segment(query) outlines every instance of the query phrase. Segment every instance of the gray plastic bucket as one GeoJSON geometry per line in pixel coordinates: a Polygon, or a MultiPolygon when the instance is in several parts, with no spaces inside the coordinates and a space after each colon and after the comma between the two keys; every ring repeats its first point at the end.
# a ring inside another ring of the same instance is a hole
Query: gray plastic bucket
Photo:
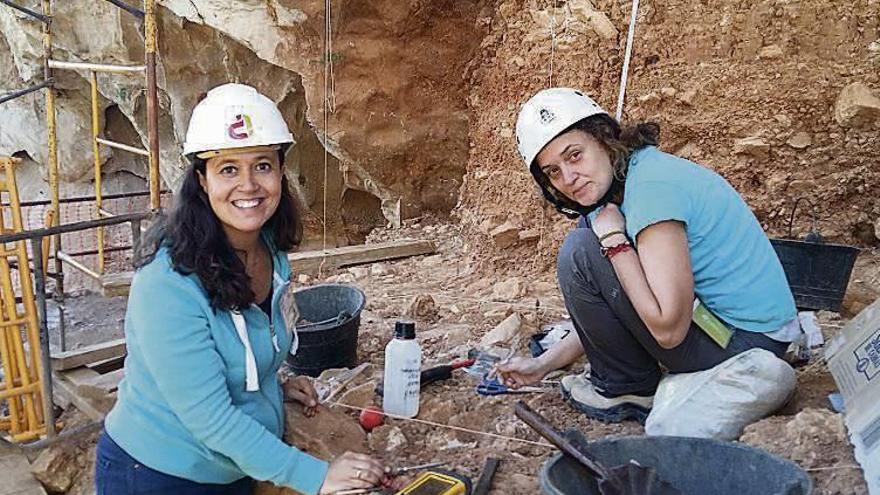
{"type": "Polygon", "coordinates": [[[295,325],[299,336],[299,348],[294,356],[288,356],[287,361],[296,373],[317,377],[322,371],[332,368],[351,368],[357,365],[357,346],[361,312],[366,304],[365,294],[357,287],[341,284],[320,284],[295,291],[294,296],[301,317],[295,325]]]}
{"type": "MultiPolygon", "coordinates": [[[[566,435],[608,467],[625,464],[632,459],[643,466],[656,468],[657,476],[672,485],[684,495],[809,495],[812,491],[812,481],[806,473],[794,463],[758,449],[737,443],[706,439],[665,436],[610,438],[589,442],[577,431],[569,430],[566,435]]],[[[560,453],[546,461],[538,474],[543,493],[550,495],[600,495],[597,482],[577,461],[560,453]]]]}

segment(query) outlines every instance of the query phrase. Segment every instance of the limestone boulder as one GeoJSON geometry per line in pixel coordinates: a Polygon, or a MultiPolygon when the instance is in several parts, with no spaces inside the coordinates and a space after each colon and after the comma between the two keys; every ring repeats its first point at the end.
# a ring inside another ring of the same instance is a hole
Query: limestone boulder
{"type": "Polygon", "coordinates": [[[854,82],[843,88],[836,101],[834,113],[836,121],[842,126],[853,128],[866,128],[880,121],[880,96],[868,86],[860,82],[854,82]]]}

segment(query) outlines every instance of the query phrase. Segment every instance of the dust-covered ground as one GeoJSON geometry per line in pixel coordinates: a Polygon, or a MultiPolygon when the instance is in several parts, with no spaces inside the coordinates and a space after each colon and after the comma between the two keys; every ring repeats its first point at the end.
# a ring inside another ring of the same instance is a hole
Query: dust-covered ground
{"type": "MultiPolygon", "coordinates": [[[[380,378],[385,344],[391,339],[394,322],[402,318],[415,319],[425,367],[445,363],[467,355],[468,350],[479,345],[480,339],[510,314],[517,313],[522,317],[522,336],[533,334],[540,326],[566,317],[553,270],[527,275],[515,271],[497,272],[465,256],[460,226],[426,218],[409,222],[403,229],[375,231],[369,241],[413,238],[434,240],[438,248],[437,254],[344,269],[317,277],[298,275],[297,286],[328,282],[351,283],[365,290],[368,304],[362,314],[358,350],[359,362],[370,362],[375,366],[347,387],[353,393],[339,395],[333,400],[360,407],[377,400],[367,382],[380,378]]],[[[854,494],[867,493],[839,414],[831,412],[826,398],[836,387],[821,358],[821,348],[811,363],[798,369],[798,390],[795,399],[778,414],[748,427],[742,440],[792,460],[807,469],[816,484],[816,494],[854,494]]],[[[539,494],[537,472],[554,450],[545,446],[453,430],[441,426],[391,419],[368,436],[367,449],[395,467],[437,461],[449,462],[447,467],[476,479],[487,456],[502,459],[492,494],[539,494]]],[[[521,398],[560,427],[575,427],[592,439],[614,436],[644,434],[639,423],[606,424],[588,419],[566,404],[554,385],[545,393],[484,398],[475,393],[476,378],[458,370],[452,379],[423,388],[418,419],[535,442],[543,441],[513,414],[513,404],[521,398]]],[[[89,343],[118,335],[123,307],[119,301],[98,301],[92,296],[67,301],[70,346],[76,347],[78,340],[89,343]]],[[[863,251],[853,274],[850,291],[863,296],[846,298],[845,313],[859,310],[866,298],[880,290],[880,252],[863,251]]],[[[818,316],[826,339],[838,333],[848,318],[822,311],[818,316]]],[[[69,493],[88,493],[90,468],[86,468],[69,493]]],[[[333,406],[355,425],[357,412],[333,406]]],[[[527,353],[523,338],[516,346],[519,354],[527,353]]],[[[79,450],[78,455],[94,456],[93,450],[79,450]]],[[[584,363],[578,363],[569,371],[580,371],[584,363]]]]}

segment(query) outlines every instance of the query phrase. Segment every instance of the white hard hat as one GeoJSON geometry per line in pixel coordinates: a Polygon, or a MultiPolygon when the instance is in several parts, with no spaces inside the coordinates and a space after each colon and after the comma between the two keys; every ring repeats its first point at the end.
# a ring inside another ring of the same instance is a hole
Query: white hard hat
{"type": "Polygon", "coordinates": [[[240,84],[229,83],[213,88],[201,102],[194,108],[188,127],[183,155],[188,157],[206,152],[276,145],[293,144],[295,141],[275,103],[252,87],[240,84]]]}
{"type": "Polygon", "coordinates": [[[594,115],[607,113],[593,100],[579,91],[569,88],[548,88],[540,91],[529,99],[520,110],[516,125],[516,133],[519,153],[525,162],[526,168],[530,167],[535,158],[546,145],[566,129],[581,120],[594,115]]]}

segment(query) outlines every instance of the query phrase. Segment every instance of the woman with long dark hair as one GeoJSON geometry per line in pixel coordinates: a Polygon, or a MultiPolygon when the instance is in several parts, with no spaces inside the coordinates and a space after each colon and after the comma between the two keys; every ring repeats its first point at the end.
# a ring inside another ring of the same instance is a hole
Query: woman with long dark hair
{"type": "Polygon", "coordinates": [[[99,439],[96,460],[96,483],[98,495],[153,494],[250,494],[255,480],[265,480],[309,495],[377,485],[384,475],[384,466],[367,455],[346,453],[328,464],[281,442],[284,426],[283,395],[303,403],[307,415],[314,415],[318,397],[309,379],[296,377],[282,384],[277,373],[287,354],[296,352],[295,321],[284,321],[291,271],[286,254],[301,241],[301,218],[284,172],[284,154],[295,142],[275,104],[249,86],[229,84],[212,89],[193,111],[183,152],[190,162],[170,213],[152,225],[135,259],[137,270],[132,283],[125,322],[126,345],[125,377],[120,384],[117,402],[105,420],[105,431],[99,439]]]}
{"type": "Polygon", "coordinates": [[[659,126],[647,123],[623,128],[588,96],[569,88],[552,88],[537,93],[521,108],[516,129],[519,152],[546,199],[561,213],[581,220],[561,246],[557,265],[559,285],[576,331],[537,358],[516,358],[500,365],[498,371],[509,386],[517,387],[540,380],[547,372],[566,366],[585,353],[590,365],[589,374],[565,377],[562,381],[563,394],[580,412],[609,422],[632,418],[645,421],[664,367],[673,374],[706,370],[749,349],[762,348],[780,357],[800,333],[794,300],[778,258],[760,224],[737,192],[717,173],[681,158],[664,153],[657,149],[659,126]],[[693,322],[695,313],[714,323],[701,326],[693,322]]]}

